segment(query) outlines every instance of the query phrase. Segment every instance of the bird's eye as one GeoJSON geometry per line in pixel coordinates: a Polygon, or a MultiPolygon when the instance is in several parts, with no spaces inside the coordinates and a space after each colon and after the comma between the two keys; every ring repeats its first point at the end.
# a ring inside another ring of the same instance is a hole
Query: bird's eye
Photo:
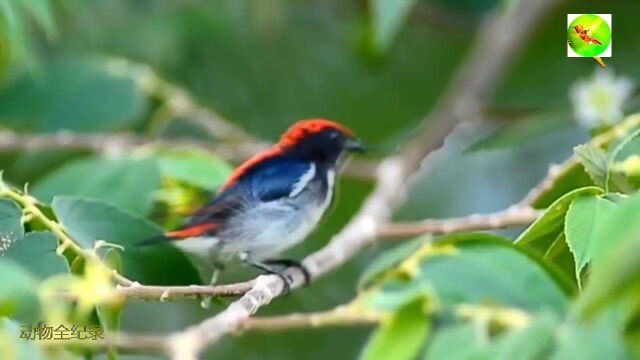
{"type": "Polygon", "coordinates": [[[330,138],[333,139],[337,139],[340,135],[340,133],[336,131],[331,131],[329,135],[330,138]]]}

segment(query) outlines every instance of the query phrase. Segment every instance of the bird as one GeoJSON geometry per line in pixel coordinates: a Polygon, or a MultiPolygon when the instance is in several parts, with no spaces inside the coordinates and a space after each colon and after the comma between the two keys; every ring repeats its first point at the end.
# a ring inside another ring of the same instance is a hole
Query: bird
{"type": "Polygon", "coordinates": [[[583,25],[577,24],[579,25],[574,26],[574,29],[580,38],[581,40],[590,45],[594,44],[601,45],[603,44],[599,40],[594,37],[590,36],[589,33],[590,29],[584,29],[583,25]]]}
{"type": "Polygon", "coordinates": [[[212,284],[225,261],[235,257],[267,273],[281,276],[288,292],[291,279],[282,275],[285,267],[298,267],[304,275],[306,285],[310,280],[309,272],[298,261],[279,258],[284,251],[302,242],[317,226],[330,207],[335,197],[337,178],[346,160],[351,153],[364,151],[364,146],[348,127],[327,119],[309,119],[296,122],[281,137],[275,145],[255,155],[235,169],[211,200],[193,213],[183,227],[167,232],[161,237],[161,241],[169,241],[199,263],[212,268],[212,284]]]}

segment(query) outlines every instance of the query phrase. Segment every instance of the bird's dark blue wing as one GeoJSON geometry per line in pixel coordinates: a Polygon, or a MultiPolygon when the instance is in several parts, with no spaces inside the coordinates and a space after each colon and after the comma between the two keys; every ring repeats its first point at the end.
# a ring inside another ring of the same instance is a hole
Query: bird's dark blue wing
{"type": "Polygon", "coordinates": [[[241,211],[253,201],[271,201],[290,196],[298,186],[303,185],[305,180],[313,174],[315,167],[310,163],[292,159],[277,158],[268,160],[254,167],[240,178],[235,184],[218,195],[195,213],[187,223],[185,227],[192,227],[198,225],[223,221],[235,211],[241,211]]]}
{"type": "Polygon", "coordinates": [[[254,198],[261,201],[271,201],[290,196],[299,186],[303,186],[315,173],[315,166],[311,163],[293,159],[277,158],[266,162],[257,168],[240,181],[241,185],[245,182],[254,198]]]}

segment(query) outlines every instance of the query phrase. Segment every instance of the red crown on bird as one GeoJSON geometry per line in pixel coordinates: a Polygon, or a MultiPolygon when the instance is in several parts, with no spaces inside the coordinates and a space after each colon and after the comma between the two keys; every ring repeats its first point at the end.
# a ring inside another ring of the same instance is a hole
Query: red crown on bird
{"type": "Polygon", "coordinates": [[[301,120],[293,124],[282,136],[277,144],[270,148],[254,156],[238,167],[230,176],[226,183],[220,188],[219,192],[222,192],[234,185],[242,175],[257,164],[270,158],[280,155],[286,150],[294,146],[306,137],[326,130],[333,129],[337,130],[350,137],[354,137],[354,133],[349,129],[342,125],[332,121],[324,119],[308,119],[306,120],[301,120]]]}
{"type": "Polygon", "coordinates": [[[354,137],[354,133],[346,127],[330,120],[322,119],[308,119],[306,120],[301,120],[292,125],[282,136],[277,145],[284,149],[288,148],[295,145],[307,136],[330,129],[335,129],[350,137],[354,137]]]}

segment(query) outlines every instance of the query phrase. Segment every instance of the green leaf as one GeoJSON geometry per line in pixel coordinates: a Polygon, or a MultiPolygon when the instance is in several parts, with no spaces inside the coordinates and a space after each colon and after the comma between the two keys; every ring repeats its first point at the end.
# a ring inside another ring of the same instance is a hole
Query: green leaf
{"type": "Polygon", "coordinates": [[[536,198],[532,203],[532,206],[537,209],[544,209],[550,207],[551,204],[569,192],[585,187],[593,186],[593,181],[582,165],[583,164],[576,163],[565,170],[563,173],[556,177],[550,187],[536,198]]]}
{"type": "Polygon", "coordinates": [[[597,187],[586,187],[574,190],[566,194],[551,204],[540,218],[539,218],[516,239],[515,243],[520,246],[525,246],[537,250],[542,254],[546,253],[547,249],[551,246],[553,242],[564,229],[565,215],[572,201],[577,198],[590,195],[599,195],[603,193],[603,190],[597,187]]]}
{"type": "Polygon", "coordinates": [[[123,66],[115,65],[103,59],[75,57],[66,57],[51,61],[39,75],[26,74],[0,90],[0,117],[7,120],[9,125],[23,129],[51,132],[63,129],[78,132],[96,132],[120,130],[134,123],[147,106],[147,100],[133,77],[123,66]]]}
{"type": "Polygon", "coordinates": [[[554,328],[557,324],[554,314],[544,313],[538,316],[526,327],[518,329],[508,330],[492,338],[488,328],[471,324],[457,324],[449,326],[435,333],[434,340],[429,346],[424,358],[426,360],[435,360],[442,359],[451,360],[476,359],[494,359],[499,360],[522,359],[543,359],[553,345],[554,328]]]}
{"type": "Polygon", "coordinates": [[[624,342],[622,331],[618,328],[617,324],[611,322],[606,317],[602,317],[597,322],[592,324],[580,323],[571,323],[563,326],[562,331],[559,331],[559,343],[556,351],[549,359],[555,360],[577,359],[584,360],[615,359],[633,359],[624,342]]]}
{"type": "Polygon", "coordinates": [[[157,161],[153,159],[136,160],[132,159],[122,159],[114,160],[95,157],[87,159],[82,159],[68,163],[64,166],[36,183],[32,191],[34,195],[43,201],[49,202],[57,195],[69,195],[80,196],[104,201],[121,208],[143,215],[149,211],[153,200],[154,193],[160,186],[160,173],[157,161]]]}
{"type": "Polygon", "coordinates": [[[27,323],[34,323],[39,321],[40,307],[40,301],[37,295],[36,282],[32,276],[24,269],[14,262],[4,258],[0,258],[0,273],[2,277],[2,283],[0,287],[0,318],[4,316],[27,323]]]}
{"type": "Polygon", "coordinates": [[[368,286],[381,277],[386,272],[400,264],[404,260],[414,253],[425,244],[425,238],[418,238],[395,247],[385,252],[376,258],[367,268],[360,277],[358,287],[363,288],[368,286]]]}
{"type": "MultiPolygon", "coordinates": [[[[28,331],[27,328],[21,326],[20,324],[9,319],[0,317],[0,355],[4,359],[16,359],[43,360],[47,359],[38,345],[37,341],[29,341],[20,338],[22,329],[28,331]]],[[[33,324],[26,324],[25,326],[36,326],[33,324]]]]}
{"type": "Polygon", "coordinates": [[[159,151],[158,156],[162,176],[173,178],[198,187],[209,190],[216,190],[223,184],[233,169],[223,160],[212,154],[198,149],[178,150],[166,150],[159,151]]]}
{"type": "Polygon", "coordinates": [[[574,148],[574,152],[583,166],[585,170],[593,180],[594,184],[602,188],[606,188],[606,182],[608,167],[608,156],[603,150],[591,144],[587,143],[588,144],[579,145],[574,148]]]}
{"type": "Polygon", "coordinates": [[[640,230],[640,221],[638,221],[638,214],[640,214],[640,193],[637,193],[621,202],[617,203],[615,208],[603,215],[598,221],[598,226],[595,228],[593,236],[593,253],[598,254],[600,258],[606,257],[608,253],[629,242],[637,241],[640,230]]]}
{"type": "Polygon", "coordinates": [[[543,359],[553,347],[555,332],[558,322],[553,314],[546,313],[542,313],[535,318],[529,326],[521,329],[515,329],[499,336],[492,342],[488,352],[491,359],[511,360],[509,359],[530,360],[543,359]]]}
{"type": "Polygon", "coordinates": [[[484,337],[476,333],[482,329],[466,324],[457,324],[459,325],[450,326],[438,331],[434,334],[433,341],[429,344],[428,349],[423,360],[459,360],[471,358],[478,351],[479,343],[484,337]]]}
{"type": "Polygon", "coordinates": [[[370,0],[369,5],[371,13],[373,32],[373,44],[376,50],[383,52],[387,51],[392,44],[395,37],[401,28],[404,22],[415,3],[415,0],[370,0]]]}
{"type": "Polygon", "coordinates": [[[16,241],[16,239],[20,238],[24,235],[24,231],[21,219],[22,217],[22,210],[16,203],[10,200],[0,199],[0,253],[12,243],[16,241]]]}
{"type": "Polygon", "coordinates": [[[519,308],[533,311],[545,309],[561,313],[566,306],[570,286],[556,271],[546,266],[537,256],[525,252],[500,237],[484,234],[459,234],[439,242],[431,252],[417,251],[425,256],[414,260],[419,265],[418,274],[408,280],[405,275],[392,278],[382,285],[381,291],[372,300],[372,304],[379,308],[389,309],[421,296],[435,296],[438,304],[447,307],[471,303],[489,302],[500,305],[519,308]]]}
{"type": "Polygon", "coordinates": [[[596,231],[596,227],[600,225],[600,219],[613,210],[615,204],[608,200],[597,196],[586,196],[575,199],[571,204],[567,213],[565,223],[565,232],[568,245],[575,258],[575,269],[576,277],[580,280],[580,275],[582,270],[590,260],[598,255],[594,250],[597,245],[594,244],[596,231]]]}
{"type": "Polygon", "coordinates": [[[58,219],[68,231],[72,238],[85,248],[93,248],[96,240],[101,240],[124,247],[122,255],[122,267],[125,276],[146,284],[195,284],[200,283],[197,271],[180,250],[168,244],[142,247],[137,245],[147,239],[162,234],[162,230],[156,225],[142,218],[103,202],[78,197],[56,196],[52,203],[53,211],[58,219]]]}
{"type": "Polygon", "coordinates": [[[608,168],[606,182],[607,190],[618,190],[627,193],[631,193],[640,188],[640,177],[625,173],[618,170],[621,168],[620,164],[624,164],[626,159],[627,160],[640,154],[640,130],[636,130],[624,139],[616,146],[612,152],[610,162],[608,168]]]}
{"type": "Polygon", "coordinates": [[[625,243],[608,252],[607,256],[595,262],[594,262],[587,286],[585,288],[576,305],[577,313],[584,317],[588,317],[600,311],[608,305],[612,303],[617,303],[622,301],[627,298],[631,299],[631,304],[639,305],[637,293],[640,291],[640,258],[637,253],[640,253],[640,243],[639,241],[625,243]]]}
{"type": "Polygon", "coordinates": [[[385,359],[408,360],[414,359],[427,338],[430,324],[429,320],[424,310],[424,301],[414,301],[399,309],[392,317],[389,321],[383,323],[373,334],[364,349],[362,359],[369,360],[385,359]]]}
{"type": "Polygon", "coordinates": [[[70,269],[66,258],[56,253],[58,242],[54,234],[50,232],[29,232],[23,237],[17,240],[4,254],[8,259],[11,259],[22,266],[39,279],[43,279],[58,274],[65,273],[69,273],[70,269]]]}
{"type": "Polygon", "coordinates": [[[483,139],[476,142],[463,151],[465,153],[501,149],[521,146],[526,143],[538,137],[568,128],[572,125],[571,116],[565,111],[555,111],[526,117],[526,118],[515,122],[483,139]]]}

